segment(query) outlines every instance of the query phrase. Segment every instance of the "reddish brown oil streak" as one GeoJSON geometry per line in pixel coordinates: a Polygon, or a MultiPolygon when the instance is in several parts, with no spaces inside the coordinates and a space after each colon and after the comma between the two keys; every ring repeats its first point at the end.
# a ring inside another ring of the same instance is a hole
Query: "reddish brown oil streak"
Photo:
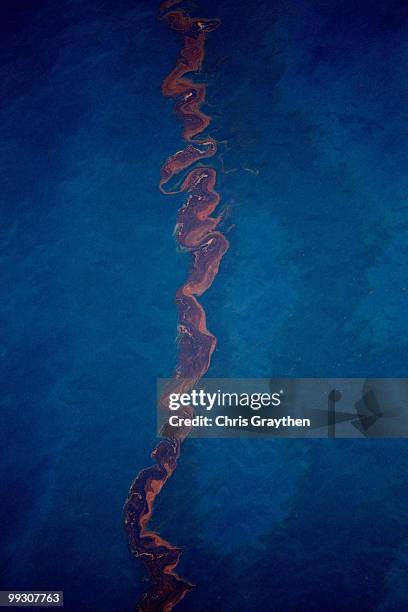
{"type": "MultiPolygon", "coordinates": [[[[161,19],[183,36],[183,47],[175,67],[163,81],[162,94],[175,100],[175,111],[182,124],[182,138],[187,143],[184,149],[169,157],[162,167],[159,185],[160,190],[167,194],[185,192],[188,198],[179,211],[175,233],[179,245],[191,253],[192,260],[187,280],[175,294],[179,317],[179,357],[175,375],[160,400],[161,409],[168,410],[166,399],[169,392],[184,392],[191,388],[207,372],[217,339],[207,330],[205,313],[197,298],[209,288],[217,274],[220,262],[229,245],[227,239],[216,229],[221,217],[211,217],[221,198],[215,190],[216,172],[212,167],[200,166],[187,171],[193,164],[216,155],[217,145],[213,139],[202,135],[212,119],[200,109],[206,94],[206,85],[191,81],[184,75],[200,70],[204,59],[206,35],[220,25],[218,20],[193,18],[179,8],[172,8],[182,0],[167,0],[161,4],[161,19]],[[167,190],[166,185],[179,174],[188,171],[177,190],[167,190]]],[[[155,499],[176,468],[182,442],[188,434],[188,429],[170,430],[163,429],[163,437],[153,450],[151,455],[156,464],[139,472],[132,485],[124,507],[124,521],[131,552],[144,562],[151,584],[141,599],[138,608],[142,612],[171,611],[192,588],[191,584],[178,576],[175,570],[182,551],[165,540],[158,534],[147,529],[152,513],[155,499]]],[[[192,408],[186,407],[180,416],[192,415],[192,408]]]]}

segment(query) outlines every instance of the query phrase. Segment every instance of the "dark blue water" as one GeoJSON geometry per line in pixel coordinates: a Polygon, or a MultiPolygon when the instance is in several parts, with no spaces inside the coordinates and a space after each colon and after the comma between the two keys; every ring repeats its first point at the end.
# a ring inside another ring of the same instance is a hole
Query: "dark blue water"
{"type": "MultiPolygon", "coordinates": [[[[1,146],[3,185],[1,193],[1,339],[1,589],[64,589],[67,611],[131,611],[143,587],[141,567],[128,553],[121,522],[123,502],[134,474],[146,465],[155,437],[155,378],[170,375],[176,361],[174,292],[185,276],[189,258],[177,252],[172,234],[179,199],[159,195],[157,181],[161,162],[180,147],[180,128],[160,90],[161,80],[174,65],[179,49],[177,37],[156,20],[157,4],[145,1],[43,1],[6,5],[3,19],[1,146]]],[[[223,226],[232,244],[213,287],[203,298],[210,329],[220,338],[210,373],[215,377],[320,376],[408,376],[406,327],[408,234],[406,115],[407,102],[407,4],[401,0],[379,1],[324,0],[237,2],[203,2],[203,14],[222,17],[223,27],[209,35],[206,68],[212,134],[229,145],[220,145],[224,167],[217,184],[230,214],[223,226]]],[[[185,548],[180,571],[198,586],[180,605],[179,610],[394,611],[407,610],[407,446],[404,441],[187,440],[178,470],[161,496],[153,522],[163,535],[185,548]]]]}

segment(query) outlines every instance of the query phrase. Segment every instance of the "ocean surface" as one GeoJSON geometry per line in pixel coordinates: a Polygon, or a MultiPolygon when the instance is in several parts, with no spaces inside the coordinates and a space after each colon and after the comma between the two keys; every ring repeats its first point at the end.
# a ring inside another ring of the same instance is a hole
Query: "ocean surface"
{"type": "MultiPolygon", "coordinates": [[[[64,589],[66,611],[130,612],[145,586],[142,566],[129,554],[121,520],[124,500],[135,473],[152,462],[148,456],[155,442],[155,378],[171,376],[177,359],[175,292],[185,278],[190,258],[177,250],[172,233],[182,197],[165,197],[156,189],[161,163],[181,147],[179,123],[159,88],[175,63],[179,52],[179,37],[156,19],[158,4],[150,0],[39,0],[5,4],[2,18],[1,85],[1,277],[0,495],[1,589],[64,589]]],[[[226,213],[223,229],[231,243],[213,287],[202,297],[209,329],[219,338],[209,374],[213,377],[407,377],[408,215],[407,192],[408,4],[402,0],[198,1],[195,14],[222,18],[222,26],[208,35],[206,62],[200,79],[208,82],[206,111],[214,117],[209,132],[219,140],[218,187],[226,213]]],[[[152,525],[184,551],[179,572],[197,586],[177,608],[181,612],[267,610],[273,612],[407,611],[408,607],[408,447],[405,440],[191,440],[186,440],[178,468],[159,498],[152,525]]]]}

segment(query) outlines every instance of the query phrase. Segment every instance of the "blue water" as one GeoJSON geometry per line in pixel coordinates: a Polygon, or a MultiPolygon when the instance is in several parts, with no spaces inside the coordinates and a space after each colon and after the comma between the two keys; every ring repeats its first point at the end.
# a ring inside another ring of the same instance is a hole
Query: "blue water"
{"type": "MultiPolygon", "coordinates": [[[[180,127],[159,87],[174,64],[179,50],[178,38],[157,21],[154,1],[42,1],[5,7],[1,64],[2,247],[0,320],[2,333],[0,522],[2,589],[64,589],[67,611],[131,611],[143,587],[141,566],[128,553],[121,521],[123,502],[134,474],[147,465],[155,436],[155,378],[171,375],[176,360],[174,292],[185,277],[189,258],[177,251],[172,235],[179,198],[162,197],[156,186],[162,160],[180,148],[180,127]]],[[[231,243],[215,283],[203,298],[210,328],[219,339],[210,374],[215,377],[320,376],[408,376],[406,324],[408,236],[406,114],[407,102],[407,4],[402,1],[317,0],[240,2],[202,2],[202,13],[223,18],[222,27],[209,35],[205,71],[213,135],[229,144],[219,146],[227,173],[220,172],[218,187],[229,213],[224,225],[231,243]]],[[[187,440],[178,469],[160,497],[152,524],[184,550],[180,571],[198,586],[179,606],[180,611],[225,610],[318,611],[398,611],[407,609],[408,448],[404,441],[187,440]]]]}

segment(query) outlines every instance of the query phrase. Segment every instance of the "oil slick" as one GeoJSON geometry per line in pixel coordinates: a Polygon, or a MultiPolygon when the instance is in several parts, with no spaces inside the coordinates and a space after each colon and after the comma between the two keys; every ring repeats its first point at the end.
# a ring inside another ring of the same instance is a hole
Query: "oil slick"
{"type": "MultiPolygon", "coordinates": [[[[163,81],[162,94],[174,100],[176,114],[182,125],[182,138],[186,144],[183,149],[170,156],[161,168],[159,188],[165,194],[186,192],[187,200],[178,212],[175,235],[180,246],[191,253],[191,264],[187,280],[175,294],[179,318],[179,357],[175,374],[159,405],[168,410],[168,393],[182,393],[190,390],[207,371],[216,345],[216,337],[207,329],[204,309],[197,300],[211,285],[218,271],[221,260],[230,243],[217,228],[222,216],[211,216],[221,199],[215,188],[217,175],[214,168],[207,166],[191,167],[198,162],[213,157],[217,151],[217,141],[203,134],[212,119],[199,108],[205,100],[206,86],[186,78],[186,74],[199,71],[204,61],[206,36],[220,25],[219,19],[192,18],[180,8],[174,8],[182,0],[167,0],[160,6],[160,18],[182,36],[183,47],[175,67],[163,81]],[[166,189],[169,182],[183,173],[188,172],[176,190],[166,189]]],[[[148,529],[155,499],[176,468],[183,439],[189,434],[188,426],[163,430],[163,437],[152,451],[155,464],[141,471],[132,483],[124,508],[124,523],[131,552],[143,561],[149,577],[149,587],[138,604],[138,610],[145,612],[161,611],[168,612],[193,588],[190,583],[177,575],[176,570],[182,551],[165,540],[158,534],[148,529]]],[[[178,416],[190,417],[194,414],[192,406],[184,406],[178,416]]]]}

